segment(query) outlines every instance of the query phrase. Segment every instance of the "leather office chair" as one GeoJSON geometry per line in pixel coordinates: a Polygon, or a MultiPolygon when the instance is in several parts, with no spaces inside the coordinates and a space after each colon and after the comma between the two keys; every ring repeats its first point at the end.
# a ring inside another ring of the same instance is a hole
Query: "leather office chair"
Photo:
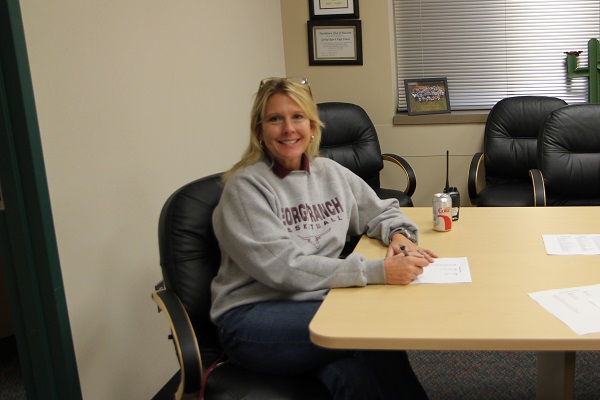
{"type": "Polygon", "coordinates": [[[319,117],[325,125],[323,129],[320,147],[320,154],[337,162],[346,167],[362,178],[373,188],[381,199],[394,198],[399,200],[401,206],[414,206],[411,198],[416,188],[416,178],[413,168],[401,157],[394,154],[382,154],[376,130],[372,122],[364,109],[355,104],[338,102],[318,103],[319,117]],[[404,190],[382,188],[380,184],[380,172],[384,166],[384,161],[389,161],[400,167],[400,171],[406,182],[404,190]]]}
{"type": "MultiPolygon", "coordinates": [[[[325,125],[322,131],[320,147],[320,155],[331,159],[346,167],[367,182],[381,199],[396,198],[399,202],[401,207],[413,207],[412,197],[416,188],[416,176],[411,166],[402,157],[390,153],[382,154],[376,130],[369,116],[363,108],[352,103],[334,102],[317,104],[320,119],[325,125]],[[380,184],[380,172],[384,166],[384,161],[389,161],[400,167],[403,178],[406,182],[403,190],[382,188],[380,184]]],[[[361,236],[349,236],[341,256],[345,257],[353,251],[361,236]]]]}
{"type": "Polygon", "coordinates": [[[471,161],[468,176],[468,193],[471,204],[479,206],[533,206],[533,192],[529,170],[537,167],[536,160],[537,142],[538,134],[545,120],[551,112],[567,105],[565,101],[554,97],[534,96],[520,96],[507,98],[500,101],[493,107],[487,118],[484,135],[484,151],[475,154],[471,161]],[[478,192],[477,187],[482,161],[485,167],[485,187],[478,192]]]}
{"type": "Polygon", "coordinates": [[[205,400],[260,400],[303,400],[307,399],[322,400],[331,398],[326,389],[316,378],[308,376],[295,377],[275,376],[251,372],[226,363],[213,370],[207,377],[206,373],[223,352],[218,341],[216,328],[208,316],[211,304],[210,285],[220,265],[220,251],[212,227],[212,214],[222,194],[221,174],[215,174],[187,184],[172,194],[163,207],[159,221],[159,242],[160,262],[166,289],[154,292],[152,297],[166,315],[170,323],[172,336],[180,366],[180,382],[175,399],[198,398],[202,379],[206,380],[204,395],[205,400]]]}
{"type": "Polygon", "coordinates": [[[537,162],[538,168],[530,171],[533,182],[536,206],[585,206],[600,205],[600,104],[579,104],[562,108],[551,113],[540,133],[537,152],[537,162]]]}

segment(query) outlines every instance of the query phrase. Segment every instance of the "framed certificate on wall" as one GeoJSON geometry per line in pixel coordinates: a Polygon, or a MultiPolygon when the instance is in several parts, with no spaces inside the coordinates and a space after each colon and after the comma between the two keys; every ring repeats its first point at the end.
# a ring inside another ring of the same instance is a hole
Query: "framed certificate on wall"
{"type": "Polygon", "coordinates": [[[330,21],[307,21],[308,39],[309,65],[363,65],[361,20],[332,20],[330,21]]]}
{"type": "Polygon", "coordinates": [[[311,20],[320,19],[355,19],[359,18],[359,11],[358,0],[309,0],[310,18],[311,20]]]}

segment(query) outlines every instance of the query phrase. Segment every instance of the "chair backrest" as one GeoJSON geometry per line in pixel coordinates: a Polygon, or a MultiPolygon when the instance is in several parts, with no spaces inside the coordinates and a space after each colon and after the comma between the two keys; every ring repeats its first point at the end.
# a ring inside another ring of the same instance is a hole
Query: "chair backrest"
{"type": "Polygon", "coordinates": [[[383,168],[383,160],[376,130],[370,118],[363,108],[355,104],[338,102],[318,103],[319,116],[324,125],[320,146],[321,155],[331,159],[346,167],[367,182],[374,190],[378,191],[380,187],[380,172],[383,168]]]}
{"type": "Polygon", "coordinates": [[[217,240],[214,234],[212,223],[212,214],[222,194],[221,174],[216,174],[196,180],[185,185],[172,194],[163,206],[159,220],[159,241],[160,263],[166,288],[173,291],[179,298],[185,307],[196,334],[203,358],[218,356],[221,352],[216,329],[210,319],[209,314],[211,304],[210,285],[219,268],[221,256],[217,240]]]}
{"type": "Polygon", "coordinates": [[[484,159],[486,178],[486,184],[505,183],[516,180],[530,180],[528,170],[537,168],[536,155],[538,134],[549,114],[553,111],[567,105],[565,101],[554,97],[536,96],[519,96],[506,98],[498,102],[489,113],[485,128],[484,139],[484,159]]]}
{"type": "Polygon", "coordinates": [[[600,205],[600,104],[579,104],[562,108],[551,113],[547,120],[540,134],[537,156],[538,168],[542,171],[545,183],[546,194],[548,198],[548,205],[600,205]]]}

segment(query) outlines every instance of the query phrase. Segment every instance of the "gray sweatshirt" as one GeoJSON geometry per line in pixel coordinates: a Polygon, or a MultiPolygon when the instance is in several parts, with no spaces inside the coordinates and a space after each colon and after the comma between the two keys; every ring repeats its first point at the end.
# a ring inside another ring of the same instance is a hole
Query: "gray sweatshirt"
{"type": "Polygon", "coordinates": [[[359,254],[354,253],[343,259],[338,258],[344,246],[347,236],[366,233],[369,237],[378,238],[388,246],[391,232],[402,226],[417,235],[417,227],[400,211],[397,200],[380,200],[374,191],[359,177],[335,161],[319,157],[312,162],[308,170],[292,171],[284,179],[274,173],[268,162],[260,162],[238,171],[227,180],[221,199],[213,214],[213,225],[222,255],[220,270],[212,283],[212,299],[211,318],[216,322],[229,310],[241,305],[274,300],[322,300],[330,288],[385,284],[383,259],[367,260],[359,254]]]}

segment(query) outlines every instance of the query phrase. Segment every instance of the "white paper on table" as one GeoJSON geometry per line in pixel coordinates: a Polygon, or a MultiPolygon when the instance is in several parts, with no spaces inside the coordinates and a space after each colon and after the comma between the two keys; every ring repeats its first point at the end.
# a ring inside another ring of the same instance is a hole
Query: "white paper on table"
{"type": "Polygon", "coordinates": [[[467,257],[460,257],[458,258],[436,258],[435,261],[423,269],[423,274],[419,275],[411,284],[430,283],[451,283],[472,282],[467,257]]]}
{"type": "Polygon", "coordinates": [[[542,235],[546,250],[547,255],[595,255],[600,254],[600,234],[588,234],[584,235],[578,234],[569,235],[565,234],[559,235],[542,235]]]}
{"type": "Polygon", "coordinates": [[[559,319],[575,332],[580,335],[589,333],[600,332],[600,284],[595,285],[551,290],[529,293],[529,296],[537,302],[545,309],[559,319]]]}

